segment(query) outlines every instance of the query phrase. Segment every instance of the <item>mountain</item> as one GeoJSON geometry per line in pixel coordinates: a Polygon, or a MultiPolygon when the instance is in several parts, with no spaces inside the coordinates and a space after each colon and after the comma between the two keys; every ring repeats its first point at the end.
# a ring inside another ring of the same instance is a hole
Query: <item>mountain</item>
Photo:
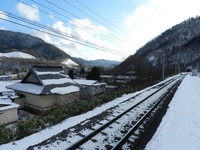
{"type": "Polygon", "coordinates": [[[37,58],[42,58],[54,61],[62,61],[68,59],[73,59],[73,58],[55,46],[51,44],[47,43],[43,40],[39,38],[32,36],[31,35],[18,32],[7,31],[5,30],[0,30],[0,53],[4,53],[17,51],[20,52],[27,53],[37,58]]]}
{"type": "Polygon", "coordinates": [[[98,66],[108,68],[112,68],[119,64],[121,62],[115,61],[102,59],[92,60],[85,60],[81,58],[73,58],[75,59],[81,64],[88,67],[98,66]]]}
{"type": "MultiPolygon", "coordinates": [[[[46,61],[51,61],[51,63],[55,62],[57,63],[61,62],[60,63],[64,62],[66,65],[68,61],[69,63],[70,61],[70,66],[74,65],[75,63],[78,67],[80,65],[70,56],[63,51],[51,44],[47,43],[43,40],[39,38],[31,36],[31,35],[18,32],[7,31],[5,30],[0,30],[0,53],[2,53],[1,55],[4,55],[3,53],[7,53],[5,54],[6,55],[11,52],[14,53],[14,52],[23,53],[30,55],[38,59],[40,64],[42,59],[43,61],[44,59],[47,63],[50,63],[46,61]]],[[[8,60],[9,59],[4,59],[4,64],[6,60],[7,62],[8,60]]],[[[18,58],[17,61],[21,61],[18,58]]],[[[33,64],[33,60],[31,60],[32,62],[33,64]]],[[[12,61],[16,61],[16,60],[14,60],[12,61]]],[[[34,63],[39,63],[37,62],[36,62],[34,63]]]]}
{"type": "Polygon", "coordinates": [[[195,68],[199,68],[200,58],[200,17],[194,17],[196,18],[191,18],[180,23],[165,31],[150,41],[138,50],[135,54],[130,56],[124,61],[113,69],[114,72],[118,74],[128,73],[136,74],[134,75],[148,77],[160,76],[164,66],[165,70],[165,74],[172,74],[178,71],[185,71],[189,66],[193,66],[195,68]]]}
{"type": "Polygon", "coordinates": [[[50,60],[61,60],[65,59],[69,57],[65,52],[59,49],[53,45],[47,43],[41,39],[30,35],[18,32],[7,31],[5,30],[0,30],[0,52],[3,53],[17,51],[27,53],[37,58],[44,58],[50,60]]]}

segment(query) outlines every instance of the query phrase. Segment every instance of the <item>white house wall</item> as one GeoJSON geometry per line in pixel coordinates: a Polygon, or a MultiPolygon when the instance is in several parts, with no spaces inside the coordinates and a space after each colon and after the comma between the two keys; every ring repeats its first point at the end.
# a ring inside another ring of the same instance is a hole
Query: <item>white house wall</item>
{"type": "Polygon", "coordinates": [[[25,99],[27,98],[24,97],[20,97],[22,98],[18,98],[14,99],[14,103],[15,103],[19,105],[18,109],[21,109],[25,107],[25,99]]]}
{"type": "Polygon", "coordinates": [[[25,103],[35,106],[37,106],[41,108],[50,107],[56,105],[56,99],[57,99],[56,95],[41,95],[43,96],[39,95],[35,95],[26,93],[23,94],[26,96],[26,100],[25,103]]]}
{"type": "Polygon", "coordinates": [[[80,97],[82,99],[86,99],[87,100],[92,99],[95,95],[103,93],[106,91],[106,85],[104,84],[102,84],[100,85],[86,86],[81,88],[80,97]]]}
{"type": "Polygon", "coordinates": [[[63,95],[57,95],[57,105],[66,105],[73,102],[78,101],[80,96],[80,92],[76,92],[72,93],[63,95]]]}
{"type": "Polygon", "coordinates": [[[75,92],[73,93],[62,95],[57,94],[45,95],[34,95],[26,93],[24,93],[24,94],[26,98],[25,102],[27,106],[41,111],[46,111],[48,108],[48,110],[52,108],[51,107],[58,105],[65,105],[73,102],[79,100],[80,94],[79,92],[75,92]]]}
{"type": "Polygon", "coordinates": [[[10,108],[12,109],[8,109],[1,111],[0,116],[0,125],[5,124],[7,124],[18,120],[18,117],[17,108],[10,108]]]}

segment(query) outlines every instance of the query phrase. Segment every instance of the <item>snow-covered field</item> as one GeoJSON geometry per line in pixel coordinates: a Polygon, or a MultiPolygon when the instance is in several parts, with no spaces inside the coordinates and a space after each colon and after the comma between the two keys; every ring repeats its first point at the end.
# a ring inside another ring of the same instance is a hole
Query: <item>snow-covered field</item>
{"type": "Polygon", "coordinates": [[[33,56],[26,53],[20,52],[10,52],[8,53],[0,53],[0,57],[16,58],[32,59],[35,59],[35,57],[33,57],[33,56]]]}
{"type": "MultiPolygon", "coordinates": [[[[184,150],[193,149],[195,150],[200,149],[200,120],[199,122],[200,114],[199,110],[200,106],[200,77],[192,77],[188,75],[184,79],[170,104],[168,111],[156,133],[152,139],[148,144],[146,148],[148,150],[156,150],[154,149],[163,150],[167,149],[173,150],[177,149],[184,150]]],[[[134,96],[147,89],[129,94],[125,94],[121,97],[118,98],[95,109],[84,114],[69,118],[63,121],[63,122],[52,127],[41,131],[25,138],[17,141],[2,145],[0,145],[0,150],[23,150],[28,148],[29,146],[37,144],[60,132],[64,129],[71,127],[87,119],[99,114],[108,109],[124,101],[129,98],[134,96]]],[[[56,148],[51,147],[52,150],[56,148]]]]}
{"type": "Polygon", "coordinates": [[[200,77],[187,75],[179,87],[173,99],[170,104],[166,114],[163,119],[156,132],[151,140],[147,145],[145,149],[148,150],[200,150],[200,77]]]}

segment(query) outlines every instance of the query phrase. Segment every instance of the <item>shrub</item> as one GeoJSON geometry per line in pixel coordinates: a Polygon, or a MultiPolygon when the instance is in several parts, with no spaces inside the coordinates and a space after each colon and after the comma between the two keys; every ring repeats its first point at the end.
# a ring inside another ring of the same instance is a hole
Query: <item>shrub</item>
{"type": "Polygon", "coordinates": [[[0,126],[0,144],[10,142],[15,139],[20,139],[35,133],[48,126],[51,126],[57,124],[71,116],[73,116],[81,114],[91,110],[98,106],[102,105],[102,104],[110,101],[120,96],[125,93],[129,93],[135,91],[132,89],[127,89],[127,88],[123,90],[119,90],[115,92],[109,92],[102,95],[96,97],[89,101],[78,101],[74,103],[69,104],[66,106],[59,106],[52,111],[49,115],[44,118],[37,116],[27,119],[29,120],[19,122],[17,123],[17,127],[15,131],[13,131],[9,128],[7,128],[4,126],[0,126]]]}
{"type": "Polygon", "coordinates": [[[46,121],[45,122],[51,125],[54,125],[62,121],[67,118],[68,118],[69,115],[68,114],[69,111],[67,106],[60,106],[56,108],[55,108],[51,114],[50,114],[46,117],[46,121]]]}
{"type": "Polygon", "coordinates": [[[44,120],[43,122],[42,118],[38,117],[32,117],[34,118],[30,118],[26,121],[22,121],[17,124],[16,137],[18,139],[20,139],[27,136],[37,132],[43,128],[44,128],[44,120]]]}
{"type": "Polygon", "coordinates": [[[1,125],[0,128],[0,144],[7,143],[13,140],[14,139],[14,135],[13,131],[9,128],[8,128],[3,125],[1,125]]]}

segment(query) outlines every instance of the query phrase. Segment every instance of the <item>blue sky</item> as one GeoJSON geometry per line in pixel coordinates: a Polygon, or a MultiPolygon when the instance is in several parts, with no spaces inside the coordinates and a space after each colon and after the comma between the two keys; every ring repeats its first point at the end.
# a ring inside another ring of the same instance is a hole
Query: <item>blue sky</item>
{"type": "Polygon", "coordinates": [[[120,61],[135,53],[137,49],[167,29],[191,17],[194,17],[200,14],[200,4],[199,0],[139,0],[141,1],[135,0],[58,0],[54,1],[50,0],[1,0],[0,5],[0,18],[6,19],[7,21],[0,19],[0,29],[26,33],[36,36],[58,47],[73,57],[79,57],[90,60],[97,59],[103,59],[116,60],[120,61]],[[21,25],[14,24],[8,21],[12,21],[21,25]],[[89,44],[91,47],[84,46],[89,44]],[[19,19],[14,19],[13,17],[17,17],[19,19]],[[31,28],[23,27],[25,26],[29,26],[31,28]]]}

